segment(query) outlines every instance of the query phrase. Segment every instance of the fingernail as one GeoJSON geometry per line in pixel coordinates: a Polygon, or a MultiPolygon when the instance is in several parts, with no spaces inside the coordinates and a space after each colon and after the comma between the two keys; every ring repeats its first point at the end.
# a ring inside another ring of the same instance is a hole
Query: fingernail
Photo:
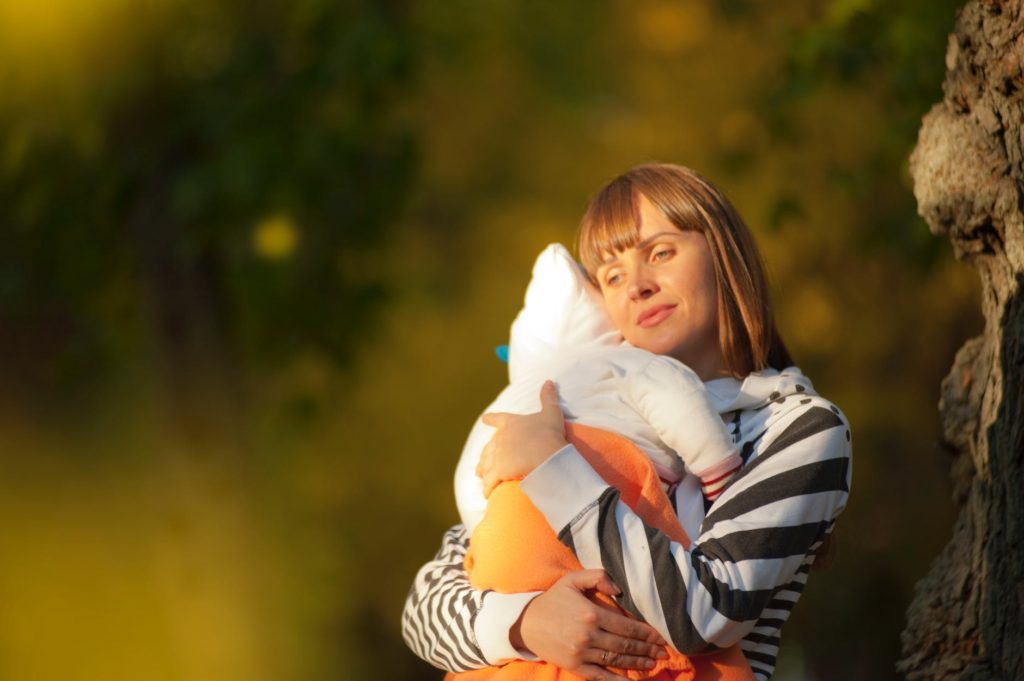
{"type": "Polygon", "coordinates": [[[666,659],[668,658],[668,654],[665,650],[661,649],[659,649],[656,654],[657,659],[666,659]]]}
{"type": "Polygon", "coordinates": [[[647,669],[649,669],[653,667],[655,663],[651,660],[646,658],[643,662],[643,667],[647,669]]]}

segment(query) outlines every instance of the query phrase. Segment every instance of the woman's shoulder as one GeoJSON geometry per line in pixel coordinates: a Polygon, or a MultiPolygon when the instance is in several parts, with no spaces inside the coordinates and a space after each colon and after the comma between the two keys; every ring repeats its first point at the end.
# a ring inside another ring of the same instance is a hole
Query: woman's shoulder
{"type": "Polygon", "coordinates": [[[849,455],[851,437],[848,418],[835,403],[817,393],[809,380],[795,366],[782,371],[770,370],[753,374],[744,381],[740,407],[724,417],[733,425],[733,436],[749,453],[756,449],[761,453],[804,442],[826,448],[836,455],[849,455]]]}
{"type": "Polygon", "coordinates": [[[765,446],[787,444],[794,444],[799,441],[823,434],[827,434],[830,440],[850,442],[851,437],[848,419],[836,404],[817,394],[781,397],[763,408],[767,416],[765,420],[765,446]]]}

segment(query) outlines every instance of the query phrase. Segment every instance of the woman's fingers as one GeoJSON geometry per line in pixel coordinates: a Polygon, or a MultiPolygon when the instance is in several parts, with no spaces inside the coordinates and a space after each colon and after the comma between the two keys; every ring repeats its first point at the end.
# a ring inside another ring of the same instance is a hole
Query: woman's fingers
{"type": "Polygon", "coordinates": [[[617,591],[603,569],[573,571],[565,574],[546,591],[530,601],[509,633],[510,642],[517,648],[530,651],[545,661],[589,679],[615,681],[623,678],[608,671],[606,664],[628,669],[649,669],[655,660],[668,655],[652,640],[658,634],[645,625],[630,629],[631,620],[591,601],[587,594],[597,587],[617,591]],[[632,637],[620,632],[631,632],[638,634],[632,637]]]}
{"type": "Polygon", "coordinates": [[[490,465],[489,458],[490,460],[490,441],[481,451],[480,457],[475,468],[475,473],[478,477],[483,478],[489,469],[490,465]]]}
{"type": "Polygon", "coordinates": [[[668,655],[663,647],[649,642],[631,639],[602,631],[595,635],[591,644],[592,648],[588,653],[586,659],[594,663],[627,669],[648,669],[654,666],[654,660],[667,659],[668,655]]]}
{"type": "Polygon", "coordinates": [[[547,379],[541,387],[540,395],[541,411],[547,413],[557,412],[558,418],[563,419],[564,417],[559,402],[557,387],[553,381],[547,379]]]}
{"type": "Polygon", "coordinates": [[[599,618],[599,626],[607,632],[618,635],[623,638],[654,645],[658,647],[668,645],[658,632],[650,625],[640,621],[629,618],[609,610],[602,609],[599,618]]]}
{"type": "Polygon", "coordinates": [[[503,412],[486,412],[481,417],[481,421],[485,424],[497,428],[505,427],[510,417],[515,415],[503,412]]]}
{"type": "Polygon", "coordinates": [[[562,576],[559,581],[560,581],[579,590],[596,589],[610,595],[616,596],[621,594],[621,590],[614,584],[603,569],[583,569],[570,572],[562,576]]]}
{"type": "MultiPolygon", "coordinates": [[[[542,386],[540,392],[540,411],[534,415],[542,415],[545,420],[554,423],[564,423],[564,416],[559,401],[557,386],[553,381],[547,379],[542,386]]],[[[515,414],[504,412],[487,412],[480,417],[484,424],[497,428],[506,427],[510,421],[530,415],[515,414]]]]}
{"type": "Polygon", "coordinates": [[[646,670],[650,669],[654,666],[654,662],[649,658],[643,657],[629,656],[618,653],[609,653],[605,656],[606,651],[594,649],[596,655],[592,656],[588,655],[588,659],[597,659],[596,664],[605,664],[609,667],[613,667],[621,669],[642,670],[646,670]]]}
{"type": "MultiPolygon", "coordinates": [[[[668,657],[662,638],[653,627],[610,610],[594,605],[595,629],[589,636],[589,648],[584,654],[585,661],[602,666],[612,666],[625,669],[650,669],[656,659],[664,659],[668,657]]],[[[583,591],[595,589],[613,596],[621,594],[621,590],[612,582],[606,571],[599,569],[588,569],[569,573],[561,578],[574,588],[583,591]]]]}
{"type": "Polygon", "coordinates": [[[488,499],[493,491],[503,480],[498,479],[489,474],[485,474],[482,478],[483,494],[485,499],[488,499]]]}
{"type": "Polygon", "coordinates": [[[493,450],[493,439],[483,449],[475,470],[477,476],[481,478],[483,495],[486,500],[493,491],[496,486],[508,478],[501,477],[501,473],[494,461],[493,450]]]}
{"type": "Polygon", "coordinates": [[[482,452],[476,471],[484,482],[487,493],[502,481],[522,479],[567,444],[563,416],[557,403],[557,393],[553,384],[544,389],[548,402],[542,411],[531,414],[485,413],[482,418],[484,423],[495,428],[494,434],[482,452]]]}

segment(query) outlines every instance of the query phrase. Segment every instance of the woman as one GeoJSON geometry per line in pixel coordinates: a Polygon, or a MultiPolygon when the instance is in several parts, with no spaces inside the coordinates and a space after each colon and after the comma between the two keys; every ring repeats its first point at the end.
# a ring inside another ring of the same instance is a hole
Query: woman
{"type": "Polygon", "coordinates": [[[496,415],[490,420],[498,429],[480,465],[485,486],[525,474],[521,487],[586,569],[569,574],[544,593],[502,594],[473,590],[461,562],[469,542],[461,525],[448,530],[438,556],[420,570],[406,604],[402,627],[408,645],[425,661],[456,672],[534,655],[589,679],[617,679],[606,667],[644,669],[663,654],[661,639],[651,626],[606,611],[585,598],[589,588],[615,595],[626,610],[671,632],[672,646],[690,656],[739,643],[757,678],[768,679],[774,670],[780,630],[802,590],[812,563],[846,503],[850,477],[850,434],[840,410],[816,394],[793,364],[774,326],[763,267],[749,231],[725,197],[698,174],[676,165],[654,164],[636,167],[611,182],[594,197],[580,225],[579,250],[583,265],[599,287],[610,318],[629,344],[683,361],[699,375],[741,448],[744,468],[707,512],[678,490],[672,498],[681,523],[694,540],[689,550],[642,524],[564,438],[560,414],[549,392],[540,413],[524,416],[496,415]]]}

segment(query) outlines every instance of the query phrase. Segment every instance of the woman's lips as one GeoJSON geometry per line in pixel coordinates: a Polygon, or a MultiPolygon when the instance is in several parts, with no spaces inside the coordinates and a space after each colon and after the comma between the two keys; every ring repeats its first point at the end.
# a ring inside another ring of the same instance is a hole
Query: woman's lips
{"type": "Polygon", "coordinates": [[[649,328],[655,326],[672,314],[677,304],[664,304],[655,306],[646,310],[638,316],[636,323],[638,327],[649,328]]]}

